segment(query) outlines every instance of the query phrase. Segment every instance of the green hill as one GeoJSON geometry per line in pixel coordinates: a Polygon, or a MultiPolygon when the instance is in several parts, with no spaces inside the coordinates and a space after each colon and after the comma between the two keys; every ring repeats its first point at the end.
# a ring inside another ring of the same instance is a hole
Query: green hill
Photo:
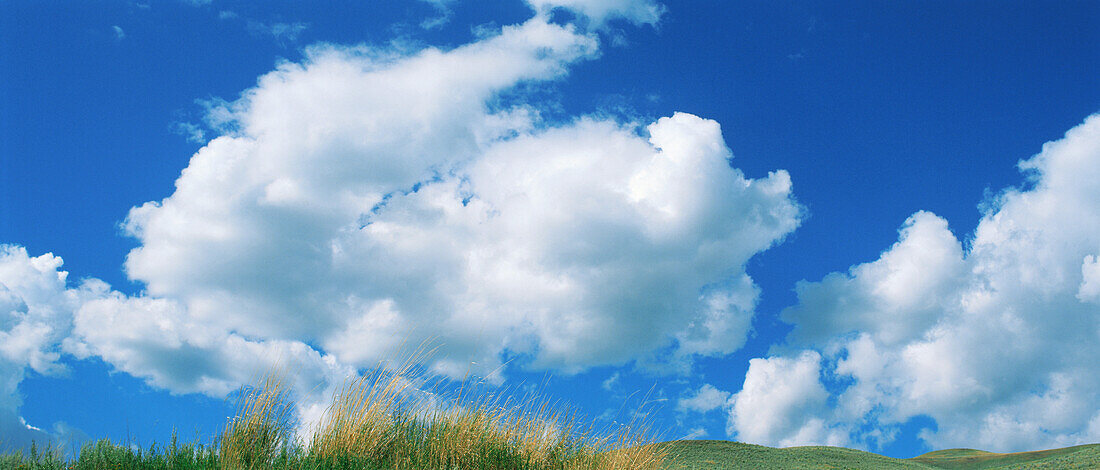
{"type": "Polygon", "coordinates": [[[1100,444],[1092,444],[1049,450],[1012,453],[995,453],[970,449],[953,449],[930,452],[909,460],[927,464],[936,468],[953,469],[1088,469],[1100,469],[1100,444]]]}
{"type": "Polygon", "coordinates": [[[693,440],[662,443],[670,453],[664,468],[668,470],[711,469],[940,469],[1000,469],[1004,470],[1033,469],[1100,469],[1100,444],[1087,445],[1051,450],[1002,454],[970,449],[954,449],[931,452],[911,459],[895,459],[868,452],[844,448],[816,446],[776,448],[725,441],[693,440]]]}
{"type": "Polygon", "coordinates": [[[887,457],[867,452],[837,447],[811,446],[804,447],[778,448],[724,441],[694,440],[690,441],[676,441],[665,443],[670,454],[664,468],[669,470],[706,469],[774,469],[778,470],[795,469],[922,469],[935,468],[921,463],[887,457]]]}

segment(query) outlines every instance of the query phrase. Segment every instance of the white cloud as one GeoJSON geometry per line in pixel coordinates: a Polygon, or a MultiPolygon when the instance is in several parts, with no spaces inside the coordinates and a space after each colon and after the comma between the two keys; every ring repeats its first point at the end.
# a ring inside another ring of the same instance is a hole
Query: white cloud
{"type": "Polygon", "coordinates": [[[692,396],[680,399],[677,404],[677,409],[683,411],[692,411],[702,413],[709,412],[726,406],[731,394],[725,391],[720,390],[709,384],[705,384],[698,390],[692,396]]]}
{"type": "MultiPolygon", "coordinates": [[[[309,28],[309,24],[300,22],[289,23],[279,22],[263,22],[249,19],[246,24],[247,30],[254,35],[265,36],[270,36],[280,43],[289,42],[296,42],[301,33],[309,28]]],[[[219,19],[227,19],[220,12],[219,19]]]]}
{"type": "Polygon", "coordinates": [[[175,122],[169,127],[172,132],[185,137],[188,142],[197,143],[201,144],[206,142],[204,130],[197,124],[188,122],[175,122]]]}
{"type": "Polygon", "coordinates": [[[537,122],[537,111],[523,106],[499,110],[490,105],[499,93],[525,81],[560,78],[570,63],[595,56],[595,37],[536,19],[450,52],[432,49],[413,52],[329,46],[311,49],[304,64],[282,64],[239,100],[214,109],[231,134],[216,138],[194,156],[169,198],[133,209],[125,226],[142,244],[126,258],[127,274],[146,284],[150,299],[107,299],[80,312],[103,322],[124,318],[109,338],[81,329],[88,350],[165,387],[188,390],[202,389],[185,369],[155,363],[158,344],[191,344],[216,357],[234,354],[227,349],[202,349],[228,334],[265,341],[301,341],[320,345],[343,364],[370,365],[400,348],[434,337],[441,345],[433,370],[454,376],[496,369],[505,351],[530,358],[532,367],[577,371],[595,365],[621,363],[674,343],[681,362],[695,354],[725,354],[743,345],[758,292],[742,268],[749,258],[779,241],[799,224],[799,209],[790,196],[790,179],[783,170],[753,181],[731,167],[718,123],[685,114],[664,118],[646,127],[587,117],[553,128],[537,122]],[[114,336],[137,333],[141,322],[163,317],[171,326],[156,343],[140,344],[114,336]]]}
{"type": "Polygon", "coordinates": [[[698,427],[692,429],[685,435],[679,438],[678,440],[693,440],[702,438],[707,436],[707,431],[703,427],[698,427]]]}
{"type": "Polygon", "coordinates": [[[39,443],[56,442],[62,437],[28,425],[17,413],[23,401],[17,390],[27,368],[44,375],[59,375],[67,370],[60,362],[59,342],[70,333],[72,312],[84,302],[103,294],[106,285],[96,280],[86,280],[78,288],[69,288],[66,284],[68,273],[60,269],[63,260],[49,253],[35,257],[30,257],[23,247],[0,244],[0,436],[4,436],[0,450],[27,447],[33,439],[39,443]]]}
{"type": "Polygon", "coordinates": [[[1095,255],[1089,255],[1085,257],[1081,267],[1082,275],[1082,281],[1078,290],[1077,297],[1083,302],[1089,302],[1100,303],[1100,259],[1095,255]]]}
{"type": "Polygon", "coordinates": [[[797,357],[790,358],[778,356],[765,359],[752,359],[741,390],[729,399],[729,418],[727,426],[727,433],[745,442],[784,447],[810,444],[847,445],[847,437],[844,433],[828,428],[823,419],[816,417],[826,410],[828,394],[819,379],[821,356],[815,352],[805,351],[797,357]]]}
{"type": "Polygon", "coordinates": [[[900,232],[899,241],[874,262],[853,266],[848,273],[832,273],[818,283],[800,282],[796,288],[800,304],[783,312],[783,319],[797,326],[792,337],[800,342],[821,345],[837,336],[857,331],[873,335],[877,341],[889,344],[910,341],[920,336],[938,321],[945,304],[953,303],[952,292],[965,274],[962,246],[948,229],[946,221],[928,212],[919,212],[907,218],[900,232]]]}
{"type": "Polygon", "coordinates": [[[749,258],[779,242],[800,223],[800,207],[792,200],[790,177],[782,170],[751,180],[732,166],[718,123],[680,112],[647,125],[586,117],[552,125],[539,121],[539,111],[512,94],[505,107],[498,97],[524,83],[560,79],[571,64],[597,56],[597,36],[538,17],[459,48],[411,50],[323,45],[308,48],[303,63],[282,63],[234,102],[212,102],[207,123],[221,133],[193,156],[169,197],[132,208],[124,229],[141,243],[124,261],[127,274],[147,287],[139,296],[126,296],[93,279],[78,289],[67,289],[56,257],[31,258],[17,248],[11,266],[44,266],[37,275],[9,275],[18,282],[55,276],[42,295],[24,284],[5,284],[0,301],[9,304],[0,351],[18,373],[7,374],[13,395],[25,366],[48,372],[57,369],[61,351],[79,358],[99,357],[116,368],[171,391],[223,396],[276,364],[295,370],[294,390],[303,395],[323,384],[316,397],[299,397],[299,413],[306,423],[321,414],[324,397],[345,377],[429,340],[440,346],[430,369],[457,378],[472,372],[498,380],[503,356],[518,356],[517,365],[571,372],[602,364],[619,364],[664,350],[666,363],[688,364],[695,355],[722,355],[743,346],[759,292],[743,269],[749,258]]]}
{"type": "Polygon", "coordinates": [[[125,39],[126,35],[122,28],[116,25],[113,25],[112,28],[113,31],[117,40],[125,39]]]}
{"type": "MultiPolygon", "coordinates": [[[[59,270],[63,260],[49,253],[36,257],[30,257],[22,246],[0,245],[0,359],[19,368],[28,367],[41,374],[57,374],[65,369],[58,361],[60,355],[56,347],[61,338],[66,337],[71,327],[72,311],[85,301],[102,294],[106,285],[96,280],[85,281],[79,288],[71,289],[66,286],[67,272],[59,270]]],[[[12,403],[0,398],[0,405],[12,405],[12,403]]]]}
{"type": "Polygon", "coordinates": [[[526,0],[539,14],[546,14],[556,8],[565,8],[589,20],[593,26],[599,28],[604,26],[608,20],[624,19],[636,24],[656,24],[665,11],[665,6],[653,0],[526,0]]]}
{"type": "MultiPolygon", "coordinates": [[[[934,448],[965,446],[1001,451],[1057,447],[1100,440],[1095,422],[1100,401],[1100,309],[1095,302],[1096,256],[1100,251],[1100,115],[1094,115],[1067,133],[1064,139],[1044,145],[1041,153],[1018,164],[1028,177],[1029,187],[1006,190],[987,207],[966,251],[947,229],[946,221],[929,213],[916,213],[904,224],[899,241],[876,261],[852,267],[847,274],[832,273],[819,282],[798,285],[799,304],[782,315],[797,326],[791,339],[798,345],[815,347],[826,354],[834,366],[829,372],[853,382],[836,396],[836,407],[818,410],[812,416],[833,428],[845,428],[855,441],[867,445],[887,443],[901,422],[923,414],[936,420],[937,430],[926,429],[921,435],[934,448]],[[864,433],[866,429],[885,431],[877,436],[864,433]]],[[[745,411],[768,423],[770,414],[745,411]]]]}
{"type": "Polygon", "coordinates": [[[610,391],[619,384],[620,378],[620,373],[615,371],[608,379],[604,380],[601,384],[602,389],[610,391]]]}
{"type": "Polygon", "coordinates": [[[439,15],[435,17],[426,19],[421,22],[420,26],[425,29],[434,29],[442,26],[449,22],[454,13],[449,6],[456,0],[421,0],[422,2],[430,4],[435,8],[439,15]]]}

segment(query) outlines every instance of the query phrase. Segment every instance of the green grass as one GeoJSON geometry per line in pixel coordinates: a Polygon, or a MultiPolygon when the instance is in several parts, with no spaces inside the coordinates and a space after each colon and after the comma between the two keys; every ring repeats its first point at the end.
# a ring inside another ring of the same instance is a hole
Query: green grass
{"type": "Polygon", "coordinates": [[[911,459],[895,459],[868,452],[836,447],[810,446],[804,447],[776,448],[725,441],[700,441],[676,441],[659,444],[669,453],[662,468],[670,470],[697,469],[940,469],[967,470],[989,469],[1008,470],[1039,469],[1100,469],[1100,444],[1087,445],[1050,450],[1002,454],[970,449],[954,449],[931,452],[911,459]]]}
{"type": "MultiPolygon", "coordinates": [[[[317,448],[302,447],[278,449],[269,460],[255,465],[228,462],[220,456],[216,446],[178,445],[175,440],[163,449],[134,450],[103,440],[85,447],[77,460],[65,461],[49,452],[0,456],[0,468],[36,470],[212,470],[247,468],[310,470],[346,469],[377,470],[398,468],[449,469],[516,469],[659,468],[671,470],[692,469],[971,469],[1021,470],[1026,469],[1100,469],[1100,444],[1039,451],[1002,454],[970,449],[951,449],[932,452],[910,459],[895,459],[853,449],[817,446],[776,448],[725,441],[678,441],[642,446],[643,455],[662,455],[665,461],[658,466],[636,465],[628,462],[617,467],[607,467],[608,460],[588,459],[573,460],[562,458],[540,463],[524,459],[518,447],[502,445],[499,440],[484,438],[468,448],[469,452],[456,452],[450,461],[438,461],[439,450],[420,453],[420,461],[387,459],[350,453],[322,455],[317,448]]],[[[427,436],[445,430],[431,430],[429,426],[411,425],[404,432],[421,436],[412,441],[428,442],[427,436]]],[[[404,452],[407,458],[410,448],[406,440],[404,452]]],[[[390,453],[391,458],[403,453],[390,453]]]]}
{"type": "Polygon", "coordinates": [[[777,448],[726,441],[675,441],[661,444],[669,454],[663,468],[670,470],[705,469],[774,469],[781,470],[792,469],[926,469],[931,467],[918,463],[886,457],[867,452],[844,448],[819,446],[807,447],[777,448]]]}
{"type": "Polygon", "coordinates": [[[930,452],[910,460],[923,463],[935,468],[950,469],[1022,469],[1026,468],[1049,469],[1093,469],[1100,468],[1100,444],[1092,444],[1049,450],[1012,453],[995,453],[971,449],[953,449],[930,452]]]}
{"type": "Polygon", "coordinates": [[[1100,444],[1030,452],[1001,454],[969,449],[942,450],[903,460],[852,449],[817,446],[776,448],[725,441],[677,441],[653,444],[635,426],[598,430],[579,428],[576,419],[553,410],[546,402],[526,398],[517,403],[492,399],[470,399],[462,394],[448,406],[441,407],[408,400],[409,366],[396,371],[379,369],[346,386],[336,394],[324,417],[304,442],[291,431],[296,428],[291,412],[293,404],[281,376],[269,375],[257,389],[243,390],[240,409],[212,444],[179,444],[174,435],[168,445],[137,449],[103,440],[85,445],[74,459],[64,459],[59,451],[33,445],[27,453],[0,454],[0,470],[402,470],[409,469],[452,470],[537,470],[838,469],[1100,469],[1100,444]]]}

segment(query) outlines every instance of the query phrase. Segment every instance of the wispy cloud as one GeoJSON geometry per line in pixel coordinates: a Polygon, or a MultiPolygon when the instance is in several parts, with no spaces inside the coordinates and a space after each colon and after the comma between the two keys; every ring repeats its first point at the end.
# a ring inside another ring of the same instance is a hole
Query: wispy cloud
{"type": "Polygon", "coordinates": [[[265,22],[249,19],[246,24],[248,31],[253,34],[259,36],[269,36],[273,38],[281,44],[297,42],[300,34],[309,28],[309,24],[300,22],[289,23],[279,22],[265,22]]]}
{"type": "Polygon", "coordinates": [[[173,133],[183,136],[190,142],[195,143],[205,143],[205,132],[199,125],[188,122],[176,122],[171,125],[170,128],[173,133]]]}
{"type": "Polygon", "coordinates": [[[441,27],[449,22],[453,15],[450,5],[456,0],[420,0],[423,2],[430,4],[435,7],[438,14],[438,16],[426,19],[421,22],[420,26],[425,29],[433,29],[441,27]]]}
{"type": "Polygon", "coordinates": [[[526,0],[539,14],[547,14],[555,8],[563,8],[568,9],[579,15],[587,21],[593,29],[604,29],[609,21],[620,19],[639,25],[645,24],[656,25],[667,9],[663,5],[654,0],[526,0]]]}
{"type": "Polygon", "coordinates": [[[698,427],[692,429],[686,434],[677,439],[680,440],[690,440],[699,439],[707,436],[707,432],[703,427],[698,427]]]}
{"type": "Polygon", "coordinates": [[[112,29],[115,35],[116,40],[121,40],[125,38],[126,36],[125,32],[123,30],[120,26],[114,25],[112,29]]]}

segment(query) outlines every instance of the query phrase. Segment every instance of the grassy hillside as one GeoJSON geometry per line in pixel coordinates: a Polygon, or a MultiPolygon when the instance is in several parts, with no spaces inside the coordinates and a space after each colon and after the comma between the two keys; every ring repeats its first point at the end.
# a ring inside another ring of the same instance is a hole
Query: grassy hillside
{"type": "Polygon", "coordinates": [[[966,470],[988,469],[1009,470],[1036,469],[1100,469],[1100,444],[1087,445],[1051,450],[1002,454],[970,449],[954,449],[931,452],[911,459],[895,459],[867,452],[844,448],[815,446],[784,448],[776,448],[725,441],[699,441],[675,441],[661,444],[668,454],[663,468],[669,470],[704,469],[939,469],[966,470]]]}
{"type": "Polygon", "coordinates": [[[664,444],[669,455],[663,468],[670,470],[693,469],[792,469],[922,469],[935,468],[916,462],[891,458],[867,452],[837,447],[812,446],[808,447],[776,448],[725,441],[698,441],[675,441],[664,444]]]}
{"type": "Polygon", "coordinates": [[[953,449],[930,452],[909,460],[926,464],[936,468],[969,470],[974,469],[1091,469],[1100,468],[1100,444],[1092,444],[1065,448],[1030,452],[1008,453],[995,453],[970,449],[953,449]]]}

